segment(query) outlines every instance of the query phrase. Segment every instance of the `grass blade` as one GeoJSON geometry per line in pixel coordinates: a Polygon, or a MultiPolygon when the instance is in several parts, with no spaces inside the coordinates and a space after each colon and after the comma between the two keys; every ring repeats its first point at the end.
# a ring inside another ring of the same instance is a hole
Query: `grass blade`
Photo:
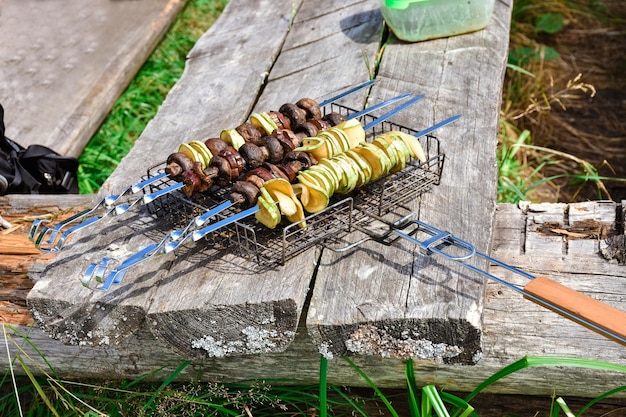
{"type": "Polygon", "coordinates": [[[53,406],[52,403],[43,390],[41,386],[28,367],[27,367],[22,358],[21,355],[17,354],[16,357],[20,364],[41,398],[54,416],[60,417],[60,416],[53,406]]]}
{"type": "Polygon", "coordinates": [[[550,367],[554,366],[565,367],[579,367],[591,369],[602,370],[626,373],[626,366],[612,363],[595,360],[578,358],[564,357],[525,356],[521,359],[507,366],[494,374],[483,382],[464,399],[468,402],[484,389],[499,380],[523,369],[531,367],[544,366],[550,367]]]}
{"type": "Polygon", "coordinates": [[[320,413],[320,417],[326,417],[328,408],[327,400],[327,378],[328,362],[327,358],[320,354],[320,368],[319,393],[320,413]]]}
{"type": "Polygon", "coordinates": [[[444,392],[440,392],[439,394],[443,401],[453,406],[458,410],[454,415],[454,417],[466,417],[471,415],[473,417],[479,417],[475,411],[474,407],[462,399],[452,394],[444,392]]]}
{"type": "Polygon", "coordinates": [[[395,417],[400,417],[389,401],[385,396],[369,377],[353,362],[347,357],[343,357],[344,360],[361,376],[374,391],[384,403],[391,414],[391,415],[395,417]]]}
{"type": "Polygon", "coordinates": [[[450,417],[450,416],[435,386],[433,385],[428,385],[422,388],[422,416],[429,416],[432,414],[430,410],[434,410],[438,417],[450,417]],[[426,409],[424,408],[426,403],[426,409]]]}
{"type": "Polygon", "coordinates": [[[352,407],[353,411],[353,413],[358,413],[362,416],[364,417],[368,417],[368,413],[357,403],[349,396],[339,388],[331,385],[331,389],[344,399],[344,401],[352,407]]]}
{"type": "Polygon", "coordinates": [[[610,396],[623,391],[626,391],[626,386],[622,386],[617,388],[616,388],[606,392],[597,397],[593,399],[584,406],[583,405],[582,409],[578,412],[577,417],[581,416],[585,411],[598,402],[610,396]]]}
{"type": "Polygon", "coordinates": [[[421,417],[418,404],[418,400],[416,391],[417,387],[415,380],[414,372],[413,363],[412,359],[408,359],[405,365],[405,374],[407,385],[408,395],[409,409],[412,417],[421,417]]]}
{"type": "MultiPolygon", "coordinates": [[[[556,404],[559,406],[556,408],[561,410],[565,413],[567,417],[575,417],[574,413],[572,412],[565,402],[563,398],[560,397],[556,399],[556,404]]],[[[557,414],[558,416],[558,411],[557,414]]]]}
{"type": "Polygon", "coordinates": [[[156,399],[163,390],[183,371],[187,366],[191,364],[191,360],[186,360],[175,370],[172,372],[160,386],[144,406],[144,410],[147,410],[150,406],[156,399]]]}

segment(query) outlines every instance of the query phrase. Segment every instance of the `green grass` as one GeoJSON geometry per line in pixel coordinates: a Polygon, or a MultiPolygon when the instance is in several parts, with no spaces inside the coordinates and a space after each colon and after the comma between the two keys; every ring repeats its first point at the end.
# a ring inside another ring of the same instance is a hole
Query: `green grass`
{"type": "Polygon", "coordinates": [[[96,192],[117,166],[119,162],[130,150],[148,123],[155,115],[166,96],[182,74],[187,54],[196,42],[217,18],[227,3],[227,0],[190,0],[154,52],[115,104],[111,112],[85,149],[79,160],[80,164],[78,173],[80,193],[88,194],[96,192]]]}
{"type": "MultiPolygon", "coordinates": [[[[531,372],[534,367],[550,367],[556,370],[551,376],[556,379],[573,367],[626,375],[626,366],[607,362],[579,358],[527,356],[503,368],[479,384],[472,392],[462,396],[450,394],[432,385],[418,386],[415,376],[416,366],[412,360],[406,360],[405,367],[406,393],[401,395],[396,392],[390,394],[379,388],[367,374],[348,358],[342,358],[354,371],[355,378],[361,378],[370,388],[364,397],[362,388],[357,394],[348,388],[332,384],[327,381],[328,370],[333,365],[325,358],[320,356],[319,383],[307,385],[290,385],[285,381],[272,385],[265,381],[252,381],[248,383],[230,384],[211,382],[178,382],[177,378],[192,362],[185,361],[160,383],[148,382],[151,373],[131,381],[94,382],[65,380],[60,378],[41,352],[33,346],[28,337],[11,326],[4,325],[4,344],[11,353],[12,366],[0,381],[0,415],[7,416],[150,416],[254,416],[258,417],[275,416],[361,416],[376,415],[403,416],[408,412],[411,417],[480,417],[480,394],[489,388],[496,388],[499,381],[519,372],[531,372]],[[37,356],[32,356],[23,346],[33,348],[37,356]],[[19,371],[24,376],[16,376],[13,371],[19,371]]],[[[566,399],[553,395],[549,416],[583,417],[594,405],[611,396],[626,391],[626,386],[617,384],[614,388],[590,400],[576,412],[571,411],[566,399]]]]}
{"type": "MultiPolygon", "coordinates": [[[[605,163],[596,166],[585,160],[584,155],[573,155],[537,145],[534,136],[551,135],[549,114],[556,108],[566,111],[565,101],[594,97],[596,92],[594,86],[583,81],[582,73],[561,85],[554,81],[561,69],[558,46],[547,44],[555,39],[551,35],[559,34],[565,27],[566,22],[597,22],[601,24],[611,20],[602,1],[570,0],[516,0],[513,5],[508,64],[503,90],[503,102],[500,121],[498,157],[498,202],[514,203],[525,200],[538,202],[575,201],[582,189],[589,185],[596,187],[596,199],[612,199],[605,182],[626,182],[625,178],[603,176],[598,173],[605,163]]],[[[569,139],[574,142],[578,139],[574,136],[569,139]]],[[[562,129],[561,125],[554,129],[562,129]]]]}

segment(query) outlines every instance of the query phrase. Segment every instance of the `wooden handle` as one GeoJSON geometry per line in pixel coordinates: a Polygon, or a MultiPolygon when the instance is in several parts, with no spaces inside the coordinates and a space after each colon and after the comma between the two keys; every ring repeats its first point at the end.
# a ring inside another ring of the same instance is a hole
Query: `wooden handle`
{"type": "MultiPolygon", "coordinates": [[[[584,319],[625,339],[626,339],[626,313],[620,310],[556,282],[545,277],[537,277],[529,282],[524,288],[526,292],[546,302],[548,302],[571,313],[576,316],[584,319]]],[[[525,297],[539,304],[543,305],[540,301],[525,297]]]]}

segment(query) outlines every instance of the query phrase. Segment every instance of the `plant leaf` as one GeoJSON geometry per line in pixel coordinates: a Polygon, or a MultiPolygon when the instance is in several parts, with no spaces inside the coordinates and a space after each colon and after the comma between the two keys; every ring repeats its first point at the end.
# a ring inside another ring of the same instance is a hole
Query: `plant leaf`
{"type": "Polygon", "coordinates": [[[535,29],[539,32],[545,32],[551,34],[557,33],[563,29],[564,25],[564,18],[563,14],[559,13],[546,13],[538,17],[535,24],[535,29]]]}
{"type": "Polygon", "coordinates": [[[344,360],[361,376],[374,391],[384,403],[391,414],[391,415],[395,417],[399,417],[396,411],[386,397],[368,376],[353,362],[347,357],[343,357],[344,360]]]}
{"type": "Polygon", "coordinates": [[[421,417],[418,404],[418,400],[416,391],[417,387],[415,380],[414,373],[413,363],[412,359],[408,359],[405,365],[405,374],[407,385],[408,395],[409,409],[412,417],[421,417]]]}
{"type": "Polygon", "coordinates": [[[532,356],[526,356],[521,359],[503,368],[499,371],[495,373],[484,381],[465,398],[465,401],[468,402],[478,394],[482,390],[500,379],[526,368],[540,366],[578,367],[600,370],[612,371],[626,373],[626,366],[612,363],[595,360],[569,357],[554,357],[532,356]]]}

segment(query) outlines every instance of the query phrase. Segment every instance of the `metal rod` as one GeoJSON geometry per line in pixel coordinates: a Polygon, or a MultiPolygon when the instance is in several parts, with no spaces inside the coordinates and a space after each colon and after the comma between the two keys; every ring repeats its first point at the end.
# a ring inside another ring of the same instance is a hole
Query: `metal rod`
{"type": "Polygon", "coordinates": [[[375,120],[362,127],[366,131],[383,122],[412,105],[424,98],[423,94],[420,95],[412,98],[401,105],[397,107],[393,110],[379,117],[375,120]]]}
{"type": "MultiPolygon", "coordinates": [[[[347,117],[348,120],[353,119],[372,112],[385,107],[403,99],[413,94],[412,92],[407,92],[378,104],[357,112],[352,114],[347,117]]],[[[423,95],[420,96],[423,97],[423,95]]]]}
{"type": "Polygon", "coordinates": [[[455,121],[461,117],[461,113],[456,115],[448,118],[430,127],[418,132],[413,135],[417,138],[424,136],[434,131],[455,121]]]}
{"type": "Polygon", "coordinates": [[[208,234],[230,224],[243,219],[254,214],[259,210],[259,206],[254,206],[250,208],[239,213],[233,215],[227,218],[212,224],[202,229],[193,232],[192,237],[194,242],[199,240],[203,238],[208,234]]]}
{"type": "Polygon", "coordinates": [[[374,84],[376,80],[370,80],[342,93],[338,95],[328,99],[320,103],[319,104],[320,107],[323,107],[349,95],[368,87],[374,84]]]}
{"type": "Polygon", "coordinates": [[[394,228],[394,233],[418,245],[422,253],[428,256],[435,254],[456,262],[462,266],[511,289],[539,304],[553,310],[574,321],[581,323],[610,338],[626,343],[626,338],[614,332],[610,329],[600,326],[549,301],[535,296],[518,285],[513,284],[482,269],[465,261],[477,256],[531,280],[537,277],[478,251],[469,243],[456,237],[450,233],[436,228],[427,223],[417,220],[413,220],[419,229],[432,237],[425,240],[420,240],[394,228]],[[439,248],[439,246],[454,247],[467,253],[462,256],[455,256],[439,248]]]}

